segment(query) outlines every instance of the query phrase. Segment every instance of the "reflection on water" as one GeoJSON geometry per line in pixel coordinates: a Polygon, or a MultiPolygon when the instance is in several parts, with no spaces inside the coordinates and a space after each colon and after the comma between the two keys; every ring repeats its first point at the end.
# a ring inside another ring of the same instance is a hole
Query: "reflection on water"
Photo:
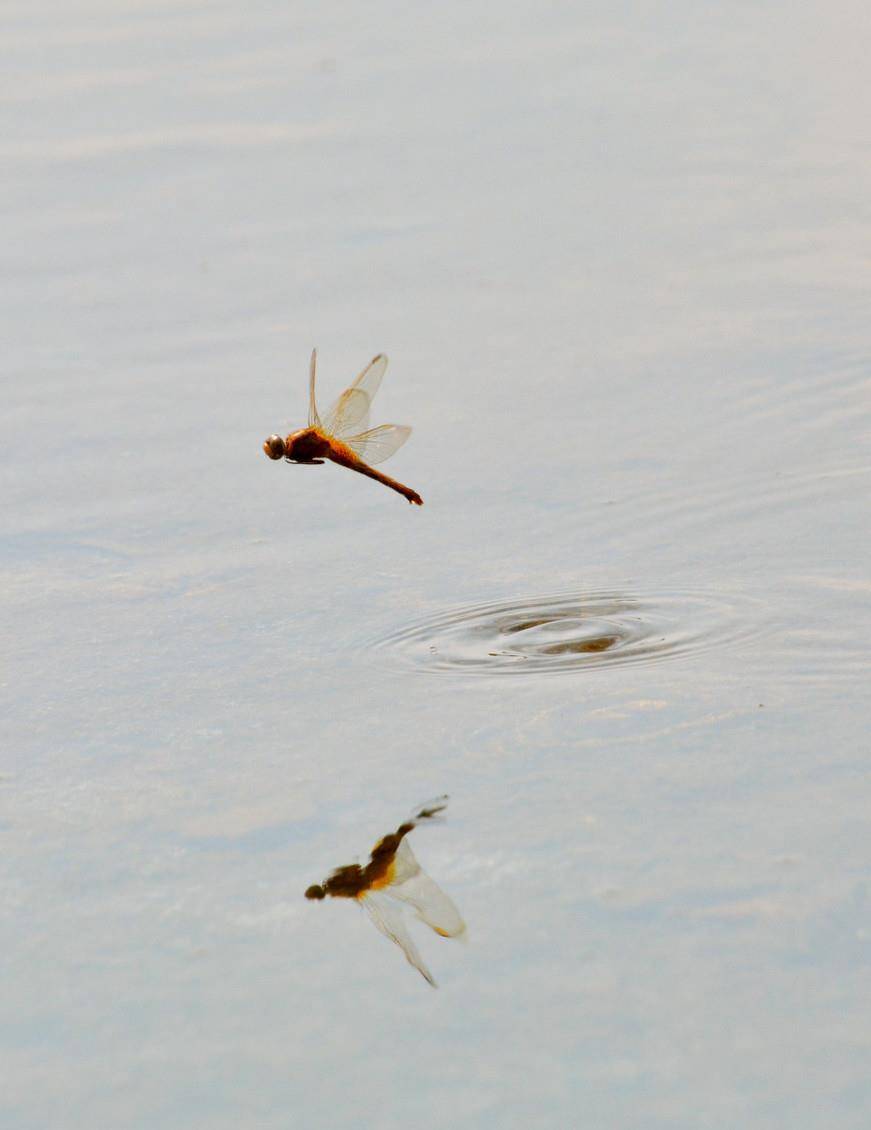
{"type": "Polygon", "coordinates": [[[438,672],[463,671],[472,674],[521,674],[577,671],[620,663],[648,663],[671,658],[748,638],[761,629],[760,605],[754,601],[705,593],[633,595],[610,592],[578,592],[461,607],[409,625],[375,642],[378,650],[390,652],[419,667],[438,672]]]}
{"type": "Polygon", "coordinates": [[[411,906],[420,920],[442,937],[460,937],[466,932],[465,924],[453,902],[419,866],[406,837],[419,824],[438,820],[446,807],[448,797],[442,796],[421,806],[393,832],[380,839],[373,848],[368,865],[350,864],[335,869],[323,883],[310,886],[305,893],[307,899],[320,900],[326,897],[352,898],[367,911],[376,928],[400,947],[408,960],[434,988],[438,986],[423,961],[403,921],[401,903],[411,906]]]}

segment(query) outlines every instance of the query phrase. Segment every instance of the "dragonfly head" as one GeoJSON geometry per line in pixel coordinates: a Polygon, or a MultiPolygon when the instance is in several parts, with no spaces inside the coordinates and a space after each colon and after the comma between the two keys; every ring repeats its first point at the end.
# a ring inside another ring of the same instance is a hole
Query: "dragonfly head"
{"type": "Polygon", "coordinates": [[[309,887],[305,892],[305,897],[308,899],[313,899],[320,900],[325,898],[326,892],[322,886],[316,884],[309,887]]]}
{"type": "Polygon", "coordinates": [[[263,450],[271,460],[277,460],[286,456],[286,444],[284,439],[280,435],[273,434],[267,438],[263,445],[263,450]]]}

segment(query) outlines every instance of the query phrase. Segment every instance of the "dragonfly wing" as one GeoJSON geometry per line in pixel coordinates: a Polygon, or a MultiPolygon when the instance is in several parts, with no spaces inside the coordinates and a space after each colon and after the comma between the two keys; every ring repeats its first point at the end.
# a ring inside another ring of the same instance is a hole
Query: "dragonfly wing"
{"type": "Polygon", "coordinates": [[[406,442],[412,431],[411,427],[389,424],[380,426],[343,439],[346,445],[352,449],[358,457],[368,464],[373,465],[383,462],[391,456],[406,442]]]}
{"type": "Polygon", "coordinates": [[[321,424],[316,405],[315,390],[317,351],[313,348],[310,361],[309,400],[309,412],[308,421],[309,427],[321,427],[321,424]]]}
{"type": "Polygon", "coordinates": [[[350,387],[366,393],[371,402],[374,398],[379,388],[388,364],[388,357],[383,354],[377,354],[355,379],[350,387]]]}
{"type": "Polygon", "coordinates": [[[369,408],[377,392],[389,361],[385,355],[379,354],[370,362],[323,417],[323,428],[328,434],[343,437],[365,429],[368,423],[369,408]]]}
{"type": "Polygon", "coordinates": [[[366,892],[357,900],[364,906],[376,928],[401,948],[408,962],[417,969],[433,987],[437,987],[434,979],[424,963],[403,921],[401,911],[390,903],[376,892],[366,892]]]}
{"type": "Polygon", "coordinates": [[[418,875],[422,873],[420,866],[411,848],[407,838],[403,838],[396,849],[392,863],[392,867],[390,887],[391,893],[395,886],[404,884],[418,875]]]}
{"type": "Polygon", "coordinates": [[[466,926],[454,903],[420,867],[406,839],[403,839],[396,853],[394,864],[394,882],[384,891],[390,896],[413,907],[418,918],[443,937],[459,937],[465,932],[466,926]]]}
{"type": "Polygon", "coordinates": [[[351,387],[345,390],[338,399],[323,416],[322,427],[327,434],[342,438],[368,426],[370,399],[367,394],[359,389],[351,387]]]}

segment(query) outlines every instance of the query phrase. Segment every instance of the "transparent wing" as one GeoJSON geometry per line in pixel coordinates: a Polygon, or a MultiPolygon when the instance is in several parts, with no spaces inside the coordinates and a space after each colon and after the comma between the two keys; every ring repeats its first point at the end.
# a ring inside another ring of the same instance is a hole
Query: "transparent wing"
{"type": "Polygon", "coordinates": [[[373,465],[383,462],[391,456],[406,442],[412,431],[411,427],[389,424],[380,426],[344,439],[345,444],[353,450],[357,456],[369,465],[373,465]]]}
{"type": "Polygon", "coordinates": [[[322,418],[322,428],[325,433],[341,438],[360,430],[366,429],[369,420],[370,398],[366,393],[354,388],[347,388],[322,418]]]}
{"type": "Polygon", "coordinates": [[[410,964],[414,966],[433,987],[437,987],[434,979],[424,963],[403,922],[401,911],[376,892],[366,892],[358,900],[364,907],[378,930],[401,948],[410,964]]]}
{"type": "Polygon", "coordinates": [[[362,431],[367,427],[370,406],[379,388],[388,363],[387,357],[380,353],[371,361],[324,415],[322,419],[323,430],[329,434],[342,437],[362,431]]]}
{"type": "Polygon", "coordinates": [[[384,890],[389,896],[413,907],[418,918],[443,937],[460,937],[466,930],[465,924],[453,902],[427,874],[422,871],[406,839],[403,839],[396,853],[394,864],[394,882],[384,890]]]}
{"type": "Polygon", "coordinates": [[[315,393],[317,350],[314,348],[311,355],[310,364],[309,397],[309,408],[308,423],[309,427],[321,427],[321,423],[317,411],[315,393]]]}
{"type": "Polygon", "coordinates": [[[403,838],[396,849],[391,866],[390,879],[390,890],[395,886],[404,884],[422,873],[420,866],[411,848],[407,838],[403,838]]]}
{"type": "Polygon", "coordinates": [[[383,354],[377,354],[356,378],[350,388],[365,392],[372,402],[379,388],[388,364],[388,357],[383,354]]]}

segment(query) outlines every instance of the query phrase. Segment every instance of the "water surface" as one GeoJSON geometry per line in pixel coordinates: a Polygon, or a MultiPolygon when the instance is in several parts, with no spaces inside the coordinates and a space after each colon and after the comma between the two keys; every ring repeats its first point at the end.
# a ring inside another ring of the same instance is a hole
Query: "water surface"
{"type": "Polygon", "coordinates": [[[10,1127],[564,1127],[577,1121],[614,1128],[866,1128],[871,1120],[868,690],[871,385],[867,253],[870,225],[866,6],[536,5],[342,8],[85,2],[6,5],[7,66],[2,90],[3,240],[2,650],[0,1123],[10,1127]],[[433,993],[359,914],[305,902],[302,891],[429,797],[451,793],[448,823],[419,833],[414,852],[463,909],[467,948],[415,934],[441,985],[433,993]],[[264,436],[305,421],[307,355],[317,344],[324,397],[382,349],[392,357],[373,421],[413,424],[414,436],[386,469],[424,495],[422,510],[342,469],[276,466],[261,454],[264,436]]]}

